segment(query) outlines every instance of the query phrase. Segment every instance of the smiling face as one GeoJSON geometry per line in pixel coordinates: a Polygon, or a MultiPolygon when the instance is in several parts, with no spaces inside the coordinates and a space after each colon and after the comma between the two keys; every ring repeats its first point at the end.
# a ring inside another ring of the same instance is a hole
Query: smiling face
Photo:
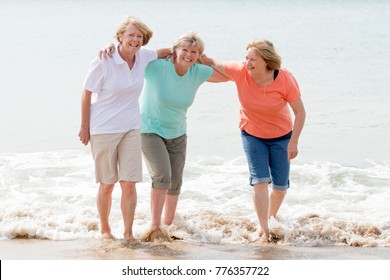
{"type": "Polygon", "coordinates": [[[141,47],[143,44],[143,40],[144,38],[142,33],[135,25],[131,24],[129,24],[126,29],[123,33],[119,35],[119,40],[121,43],[124,50],[134,53],[138,51],[141,47]]]}
{"type": "Polygon", "coordinates": [[[267,65],[265,61],[255,50],[251,48],[247,50],[246,59],[246,67],[250,75],[253,77],[257,76],[258,73],[263,73],[267,69],[267,65]]]}
{"type": "Polygon", "coordinates": [[[188,68],[195,64],[198,59],[200,55],[200,51],[198,47],[197,46],[193,46],[189,44],[183,44],[175,50],[176,54],[176,58],[175,62],[179,65],[183,67],[188,68]]]}

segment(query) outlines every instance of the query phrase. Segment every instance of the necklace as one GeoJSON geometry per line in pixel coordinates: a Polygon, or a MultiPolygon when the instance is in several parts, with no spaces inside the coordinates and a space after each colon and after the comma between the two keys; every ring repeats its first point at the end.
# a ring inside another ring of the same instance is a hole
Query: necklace
{"type": "Polygon", "coordinates": [[[271,71],[266,74],[266,78],[264,82],[263,81],[264,87],[264,89],[262,95],[261,93],[262,98],[260,98],[261,101],[265,99],[267,95],[266,92],[267,86],[272,83],[273,79],[272,80],[270,83],[271,77],[270,79],[271,74],[273,75],[272,71],[271,71]]]}
{"type": "Polygon", "coordinates": [[[263,95],[262,93],[262,98],[259,100],[262,100],[260,101],[265,100],[266,96],[266,92],[267,84],[264,88],[263,95]]]}

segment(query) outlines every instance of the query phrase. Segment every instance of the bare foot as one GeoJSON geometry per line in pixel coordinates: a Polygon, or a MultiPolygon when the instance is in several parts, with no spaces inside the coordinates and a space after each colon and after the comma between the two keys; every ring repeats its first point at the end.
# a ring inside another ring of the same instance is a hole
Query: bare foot
{"type": "Polygon", "coordinates": [[[270,242],[269,238],[264,235],[263,234],[260,238],[260,243],[270,243],[270,242]]]}
{"type": "Polygon", "coordinates": [[[127,240],[134,240],[135,239],[131,233],[131,235],[129,234],[125,235],[124,234],[124,239],[127,240]]]}
{"type": "Polygon", "coordinates": [[[156,240],[169,241],[171,241],[171,239],[168,233],[164,230],[158,227],[159,228],[152,228],[148,230],[146,234],[141,238],[141,241],[148,242],[152,242],[156,240]]]}
{"type": "Polygon", "coordinates": [[[124,238],[122,242],[121,241],[122,246],[127,247],[129,247],[133,245],[136,245],[138,242],[135,238],[131,236],[132,237],[124,238]]]}
{"type": "Polygon", "coordinates": [[[103,233],[101,237],[102,240],[105,241],[114,241],[118,239],[113,235],[110,233],[103,233]]]}
{"type": "Polygon", "coordinates": [[[266,231],[260,230],[260,235],[259,233],[260,239],[260,243],[268,243],[270,242],[269,233],[264,232],[266,231]]]}

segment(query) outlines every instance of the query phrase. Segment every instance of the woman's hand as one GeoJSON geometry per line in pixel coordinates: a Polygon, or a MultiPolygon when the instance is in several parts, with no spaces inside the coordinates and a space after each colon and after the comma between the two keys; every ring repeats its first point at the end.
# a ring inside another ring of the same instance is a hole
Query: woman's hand
{"type": "Polygon", "coordinates": [[[90,139],[90,133],[88,128],[81,128],[79,133],[78,135],[82,144],[87,145],[90,139]]]}
{"type": "Polygon", "coordinates": [[[157,49],[157,54],[158,58],[162,58],[166,60],[172,59],[170,58],[173,56],[172,51],[170,48],[163,48],[161,49],[157,49]]]}
{"type": "Polygon", "coordinates": [[[288,162],[293,159],[297,157],[298,153],[298,143],[293,141],[294,142],[290,141],[288,145],[287,151],[288,153],[288,162]]]}
{"type": "Polygon", "coordinates": [[[107,59],[107,54],[111,59],[113,56],[113,54],[115,50],[115,45],[112,43],[108,43],[105,48],[100,50],[98,54],[98,56],[101,60],[103,57],[106,61],[107,59]]]}
{"type": "Polygon", "coordinates": [[[200,57],[199,55],[198,61],[200,61],[200,63],[210,66],[212,66],[214,64],[214,60],[213,59],[208,57],[204,54],[203,53],[200,57]]]}
{"type": "Polygon", "coordinates": [[[203,64],[211,67],[214,69],[213,74],[207,81],[210,82],[224,82],[231,81],[232,79],[226,72],[225,70],[224,63],[215,60],[209,57],[204,54],[203,53],[200,57],[199,55],[198,61],[203,64]]]}

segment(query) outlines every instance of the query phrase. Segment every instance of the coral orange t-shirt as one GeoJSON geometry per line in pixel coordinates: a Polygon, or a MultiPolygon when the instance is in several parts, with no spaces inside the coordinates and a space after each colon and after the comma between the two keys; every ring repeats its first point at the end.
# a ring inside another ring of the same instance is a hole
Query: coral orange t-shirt
{"type": "Polygon", "coordinates": [[[240,102],[240,121],[239,125],[240,129],[244,130],[251,135],[261,138],[267,139],[280,137],[289,133],[293,129],[293,124],[288,104],[295,101],[300,98],[301,94],[297,82],[291,73],[284,68],[280,68],[278,75],[272,83],[264,87],[259,87],[247,71],[246,66],[244,62],[232,62],[225,65],[225,71],[232,79],[235,83],[238,91],[238,95],[240,102]]]}

